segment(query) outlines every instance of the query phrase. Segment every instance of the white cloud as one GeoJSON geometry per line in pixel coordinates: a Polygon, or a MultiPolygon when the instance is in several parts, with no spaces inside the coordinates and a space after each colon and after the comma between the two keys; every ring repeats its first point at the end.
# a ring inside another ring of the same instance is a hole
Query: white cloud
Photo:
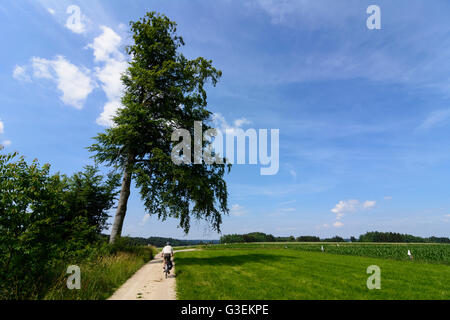
{"type": "Polygon", "coordinates": [[[27,74],[27,70],[26,66],[22,66],[16,65],[14,70],[13,73],[13,78],[19,81],[23,81],[27,82],[31,81],[31,79],[29,75],[27,74]]]}
{"type": "Polygon", "coordinates": [[[1,120],[0,118],[0,133],[1,135],[4,131],[4,124],[1,120]]]}
{"type": "Polygon", "coordinates": [[[89,75],[89,72],[80,70],[79,68],[66,60],[60,55],[52,64],[57,76],[58,87],[63,93],[62,100],[65,104],[73,106],[78,109],[82,109],[84,103],[87,97],[94,89],[94,85],[89,75]]]}
{"type": "Polygon", "coordinates": [[[439,110],[435,111],[428,115],[428,116],[422,123],[418,128],[420,130],[425,130],[430,129],[434,127],[439,127],[444,125],[448,123],[450,119],[450,109],[442,109],[444,110],[439,110]]]}
{"type": "Polygon", "coordinates": [[[32,58],[33,76],[38,79],[47,79],[55,81],[58,88],[62,93],[61,99],[64,104],[74,107],[78,109],[82,109],[86,99],[95,87],[95,82],[91,79],[89,70],[80,68],[66,60],[63,56],[58,56],[52,60],[36,57],[32,58]]]}
{"type": "Polygon", "coordinates": [[[370,209],[374,207],[375,207],[376,203],[376,201],[365,201],[363,205],[363,208],[366,209],[370,209]]]}
{"type": "Polygon", "coordinates": [[[237,130],[242,129],[242,127],[246,125],[251,124],[251,122],[245,118],[242,118],[234,120],[233,125],[229,125],[224,116],[220,113],[217,113],[213,114],[212,119],[214,124],[218,130],[222,131],[222,133],[235,134],[237,133],[237,130]]]}
{"type": "Polygon", "coordinates": [[[336,205],[331,211],[331,212],[336,214],[336,216],[337,220],[341,220],[345,214],[352,213],[356,212],[360,210],[369,210],[375,207],[376,203],[376,201],[366,201],[362,203],[358,200],[349,200],[345,201],[340,201],[336,205]]]}
{"type": "Polygon", "coordinates": [[[47,9],[47,10],[51,15],[55,15],[55,13],[56,13],[54,9],[50,8],[47,9]]]}
{"type": "Polygon", "coordinates": [[[251,124],[251,122],[245,118],[240,118],[242,119],[238,119],[234,121],[234,126],[238,128],[241,128],[242,126],[251,124]]]}
{"type": "Polygon", "coordinates": [[[143,218],[140,224],[141,226],[145,225],[150,218],[150,215],[148,214],[146,214],[143,218]]]}
{"type": "Polygon", "coordinates": [[[121,79],[122,74],[126,71],[128,64],[124,56],[119,49],[122,43],[122,38],[110,28],[102,26],[102,34],[94,39],[93,43],[88,45],[94,52],[95,61],[104,65],[96,68],[96,75],[101,83],[101,86],[108,100],[104,106],[103,111],[97,121],[98,124],[104,126],[112,126],[113,124],[112,118],[116,115],[118,109],[122,107],[121,100],[124,89],[121,79]]]}
{"type": "Polygon", "coordinates": [[[338,221],[334,223],[333,226],[337,228],[343,227],[345,225],[341,222],[338,221]]]}
{"type": "Polygon", "coordinates": [[[67,8],[66,13],[70,15],[67,20],[65,27],[75,33],[80,34],[84,33],[86,30],[86,24],[85,26],[86,17],[81,13],[81,9],[77,6],[76,5],[72,5],[67,8]]]}
{"type": "Polygon", "coordinates": [[[357,200],[350,200],[346,201],[339,201],[339,203],[330,211],[336,214],[338,220],[342,218],[346,213],[350,213],[355,212],[360,204],[361,203],[357,200]]]}
{"type": "Polygon", "coordinates": [[[95,82],[91,77],[91,71],[83,67],[78,67],[67,60],[62,56],[58,56],[53,59],[48,59],[37,57],[31,58],[30,65],[26,66],[16,66],[13,73],[13,78],[20,81],[31,81],[32,78],[40,80],[50,80],[56,83],[58,89],[61,91],[62,95],[60,98],[64,104],[74,107],[78,109],[82,109],[86,99],[96,86],[95,82]],[[32,69],[31,70],[29,75],[28,68],[32,69]]]}
{"type": "Polygon", "coordinates": [[[236,204],[232,206],[231,210],[231,214],[235,216],[242,216],[246,214],[245,208],[239,205],[240,204],[236,204]]]}
{"type": "Polygon", "coordinates": [[[96,68],[96,75],[101,83],[101,86],[108,100],[101,115],[97,120],[97,123],[104,126],[112,126],[112,119],[116,114],[118,109],[122,107],[121,100],[124,90],[121,78],[121,76],[126,70],[129,64],[125,61],[120,61],[112,59],[105,63],[104,68],[96,68]]]}
{"type": "Polygon", "coordinates": [[[2,145],[5,147],[7,147],[11,145],[13,143],[9,140],[6,140],[2,142],[2,145]]]}
{"type": "Polygon", "coordinates": [[[87,47],[92,49],[94,54],[94,61],[102,65],[95,68],[94,75],[89,69],[79,67],[69,62],[62,56],[58,56],[53,60],[37,57],[32,57],[30,64],[30,76],[27,72],[27,66],[16,66],[12,76],[17,80],[28,81],[32,78],[50,80],[56,82],[58,88],[62,93],[61,99],[64,104],[72,106],[78,109],[82,109],[86,99],[89,95],[97,86],[94,77],[98,80],[106,96],[107,100],[103,108],[103,111],[97,120],[98,124],[104,126],[113,126],[112,118],[116,115],[117,110],[122,107],[121,100],[124,88],[121,79],[122,74],[126,71],[128,64],[127,60],[120,50],[122,43],[122,38],[109,27],[101,26],[102,33],[96,38],[87,47]]]}
{"type": "Polygon", "coordinates": [[[52,79],[53,77],[50,70],[50,64],[49,60],[40,58],[38,57],[33,57],[32,60],[33,77],[40,79],[52,79]]]}
{"type": "Polygon", "coordinates": [[[103,62],[108,61],[111,59],[123,60],[123,54],[118,50],[122,42],[122,38],[115,32],[110,28],[105,26],[101,26],[102,34],[94,39],[93,43],[88,45],[88,47],[94,50],[95,61],[99,62],[103,62]]]}

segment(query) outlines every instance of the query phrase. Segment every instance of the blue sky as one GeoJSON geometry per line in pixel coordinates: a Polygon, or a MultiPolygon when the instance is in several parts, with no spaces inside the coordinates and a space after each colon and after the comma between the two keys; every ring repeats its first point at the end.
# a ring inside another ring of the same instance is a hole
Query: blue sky
{"type": "MultiPolygon", "coordinates": [[[[191,0],[151,1],[82,1],[50,0],[30,1],[18,0],[0,3],[0,25],[4,47],[0,54],[0,143],[6,146],[4,152],[18,151],[30,160],[38,158],[41,163],[51,162],[53,170],[69,174],[92,162],[86,149],[92,142],[92,138],[109,124],[109,117],[120,103],[120,73],[126,68],[127,58],[123,50],[130,40],[127,23],[153,10],[163,13],[178,23],[178,32],[185,40],[184,54],[191,58],[202,56],[212,60],[224,75],[217,87],[209,89],[209,107],[217,116],[217,126],[230,127],[280,129],[280,170],[276,176],[261,176],[259,166],[235,165],[227,180],[229,189],[231,214],[224,219],[223,234],[259,231],[280,235],[356,236],[372,230],[402,232],[423,236],[450,236],[450,34],[449,1],[375,1],[289,0],[195,1],[191,0]],[[381,9],[381,30],[370,30],[366,27],[367,7],[376,3],[381,9]],[[75,5],[80,9],[80,19],[70,19],[78,14],[75,5]]],[[[134,189],[123,233],[135,236],[160,236],[185,237],[175,221],[158,222],[154,217],[148,218],[134,189]]],[[[196,239],[219,238],[204,223],[195,222],[187,238],[196,239]]]]}

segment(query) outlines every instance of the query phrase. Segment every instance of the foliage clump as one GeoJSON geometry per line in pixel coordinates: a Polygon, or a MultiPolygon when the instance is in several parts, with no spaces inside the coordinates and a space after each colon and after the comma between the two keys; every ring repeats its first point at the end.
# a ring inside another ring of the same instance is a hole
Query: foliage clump
{"type": "Polygon", "coordinates": [[[29,165],[23,157],[19,157],[17,153],[0,155],[0,299],[20,299],[38,296],[55,273],[64,264],[77,262],[96,254],[99,247],[100,232],[106,227],[108,212],[113,206],[117,193],[119,177],[111,173],[105,180],[99,173],[97,168],[88,167],[70,177],[58,173],[50,174],[50,164],[40,166],[36,159],[29,165]]]}

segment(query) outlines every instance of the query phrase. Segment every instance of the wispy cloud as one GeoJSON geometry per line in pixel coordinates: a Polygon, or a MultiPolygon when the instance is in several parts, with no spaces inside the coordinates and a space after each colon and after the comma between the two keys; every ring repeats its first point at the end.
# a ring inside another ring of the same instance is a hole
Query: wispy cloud
{"type": "Polygon", "coordinates": [[[446,125],[450,122],[450,109],[441,109],[443,110],[438,110],[434,111],[427,116],[427,117],[418,128],[418,130],[425,130],[446,125]]]}
{"type": "Polygon", "coordinates": [[[376,201],[365,201],[363,204],[363,208],[366,209],[371,209],[375,207],[376,203],[376,201]]]}
{"type": "Polygon", "coordinates": [[[145,214],[143,218],[142,219],[142,220],[139,225],[142,226],[143,226],[147,223],[150,218],[150,215],[149,214],[145,214]]]}
{"type": "Polygon", "coordinates": [[[333,226],[337,228],[343,227],[344,225],[342,222],[338,221],[334,223],[333,226]]]}
{"type": "Polygon", "coordinates": [[[16,80],[20,81],[29,82],[31,81],[31,77],[27,74],[27,71],[26,66],[22,66],[16,65],[14,70],[13,73],[13,78],[16,80]]]}
{"type": "Polygon", "coordinates": [[[282,202],[281,201],[280,206],[283,206],[295,203],[298,201],[296,200],[290,200],[288,201],[282,202]]]}
{"type": "Polygon", "coordinates": [[[274,211],[273,212],[268,214],[268,216],[273,217],[286,216],[284,215],[295,213],[293,212],[297,212],[297,209],[293,207],[289,207],[291,208],[279,208],[274,211]]]}
{"type": "MultiPolygon", "coordinates": [[[[11,145],[13,143],[9,140],[4,140],[4,141],[0,143],[0,148],[1,150],[4,146],[5,148],[11,145]]],[[[4,132],[4,124],[0,118],[0,134],[3,134],[4,132]]]]}
{"type": "MultiPolygon", "coordinates": [[[[273,53],[259,52],[246,57],[244,52],[241,56],[241,60],[245,60],[241,67],[250,78],[243,77],[248,81],[267,84],[280,84],[319,81],[358,79],[405,85],[417,88],[439,91],[450,95],[450,80],[448,76],[450,68],[447,62],[450,58],[450,42],[447,36],[450,29],[444,15],[433,6],[425,6],[422,2],[408,3],[408,15],[404,14],[403,7],[391,2],[382,2],[382,28],[390,28],[388,33],[381,30],[372,32],[366,29],[366,10],[369,3],[356,0],[343,1],[327,0],[247,0],[246,7],[250,10],[265,14],[276,31],[286,29],[295,34],[294,40],[287,46],[290,50],[276,51],[276,60],[273,53]],[[308,50],[304,50],[306,42],[308,50]],[[314,37],[309,36],[315,31],[314,37]]],[[[280,38],[280,42],[275,41],[274,48],[278,44],[286,50],[285,39],[280,38]]]]}
{"type": "Polygon", "coordinates": [[[294,179],[295,181],[297,178],[297,172],[295,170],[291,169],[289,172],[290,174],[294,179]]]}
{"type": "Polygon", "coordinates": [[[233,121],[233,125],[230,125],[223,115],[220,113],[215,113],[212,117],[213,124],[217,127],[216,128],[222,132],[222,134],[228,133],[229,134],[235,134],[239,129],[243,129],[244,126],[252,123],[248,119],[244,118],[237,119],[233,121]]]}
{"type": "Polygon", "coordinates": [[[246,3],[255,8],[259,8],[265,12],[270,18],[272,24],[277,25],[288,25],[286,26],[300,25],[309,29],[317,29],[325,25],[332,26],[340,25],[350,18],[357,18],[358,12],[354,5],[355,1],[351,0],[342,3],[337,1],[293,0],[285,0],[281,1],[275,0],[251,0],[246,3]]]}
{"type": "Polygon", "coordinates": [[[242,216],[246,214],[247,212],[244,207],[238,204],[236,204],[232,206],[230,211],[232,215],[237,216],[242,216]]]}

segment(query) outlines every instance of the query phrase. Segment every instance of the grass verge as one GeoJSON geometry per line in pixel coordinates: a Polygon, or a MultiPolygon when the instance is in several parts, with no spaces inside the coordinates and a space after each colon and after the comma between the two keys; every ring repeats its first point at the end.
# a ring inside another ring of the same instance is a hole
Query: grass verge
{"type": "Polygon", "coordinates": [[[284,249],[248,249],[234,250],[220,249],[178,253],[175,257],[177,268],[177,288],[178,298],[182,300],[198,299],[203,300],[226,300],[230,299],[243,300],[300,300],[317,299],[322,300],[345,299],[450,299],[450,267],[446,265],[419,263],[395,260],[284,249]],[[366,271],[371,264],[381,267],[381,290],[369,290],[366,285],[369,275],[366,271]]]}
{"type": "Polygon", "coordinates": [[[78,263],[81,271],[81,290],[68,290],[66,283],[68,276],[64,270],[60,274],[45,295],[43,300],[104,300],[108,298],[137,271],[146,263],[153,258],[157,251],[154,247],[143,247],[134,249],[132,252],[124,252],[118,251],[109,255],[101,256],[78,263]]]}

